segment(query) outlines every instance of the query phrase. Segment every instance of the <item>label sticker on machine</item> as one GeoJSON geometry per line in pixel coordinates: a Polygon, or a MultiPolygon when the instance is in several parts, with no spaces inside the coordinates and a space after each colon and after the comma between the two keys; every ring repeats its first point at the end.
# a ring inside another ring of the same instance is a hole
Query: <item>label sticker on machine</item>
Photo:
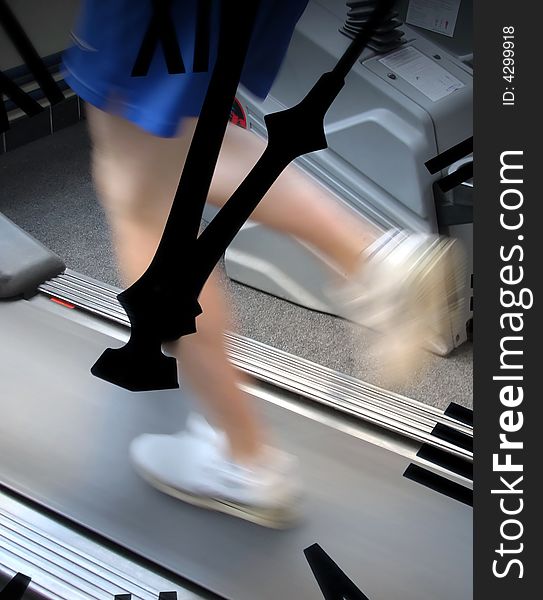
{"type": "Polygon", "coordinates": [[[462,82],[417,49],[409,46],[386,56],[379,61],[391,71],[404,79],[432,101],[437,101],[447,96],[456,90],[465,86],[462,82]]]}
{"type": "Polygon", "coordinates": [[[410,0],[406,19],[406,23],[426,29],[449,37],[453,36],[461,0],[410,0]]]}

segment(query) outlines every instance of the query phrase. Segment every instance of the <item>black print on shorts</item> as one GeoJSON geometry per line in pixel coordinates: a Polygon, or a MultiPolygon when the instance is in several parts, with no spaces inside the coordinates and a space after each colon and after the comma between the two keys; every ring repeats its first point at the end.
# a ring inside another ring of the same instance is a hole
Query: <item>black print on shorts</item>
{"type": "MultiPolygon", "coordinates": [[[[174,24],[171,18],[171,10],[172,0],[152,0],[153,14],[144,37],[131,74],[135,77],[139,77],[147,75],[154,55],[160,42],[169,74],[182,74],[187,72],[179,45],[174,24]]],[[[196,20],[195,43],[192,72],[208,72],[209,61],[211,0],[199,0],[197,10],[196,20]]]]}

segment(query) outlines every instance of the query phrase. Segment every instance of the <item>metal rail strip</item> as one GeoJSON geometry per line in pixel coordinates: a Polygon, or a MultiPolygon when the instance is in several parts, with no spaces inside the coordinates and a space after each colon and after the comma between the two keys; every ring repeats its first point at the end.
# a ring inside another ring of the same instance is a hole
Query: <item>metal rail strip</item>
{"type": "Polygon", "coordinates": [[[159,576],[153,572],[106,548],[94,540],[75,531],[0,492],[0,544],[2,551],[0,558],[0,571],[7,576],[14,576],[17,571],[31,577],[31,588],[42,597],[52,600],[101,600],[125,593],[131,594],[132,600],[157,600],[161,591],[176,590],[178,600],[196,600],[203,597],[159,576]]]}
{"type": "MultiPolygon", "coordinates": [[[[439,424],[444,425],[456,432],[472,438],[473,428],[447,416],[440,410],[396,393],[375,386],[259,342],[228,332],[225,336],[229,357],[234,365],[260,380],[298,394],[332,408],[459,456],[469,461],[473,460],[473,453],[432,435],[434,427],[439,424]]],[[[129,320],[116,297],[122,290],[67,269],[63,274],[43,284],[39,289],[43,294],[68,302],[81,309],[124,326],[129,326],[129,320]]]]}

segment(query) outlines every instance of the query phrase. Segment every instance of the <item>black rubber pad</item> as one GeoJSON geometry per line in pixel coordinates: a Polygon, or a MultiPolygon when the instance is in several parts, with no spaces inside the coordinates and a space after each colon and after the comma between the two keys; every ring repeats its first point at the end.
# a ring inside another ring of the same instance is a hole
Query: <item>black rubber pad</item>
{"type": "Polygon", "coordinates": [[[451,402],[448,407],[445,411],[444,414],[449,417],[469,426],[473,426],[473,411],[470,409],[453,402],[451,402]]]}
{"type": "Polygon", "coordinates": [[[410,464],[404,473],[404,477],[421,484],[441,494],[445,495],[469,506],[473,506],[473,491],[455,482],[449,480],[431,471],[426,470],[419,466],[414,464],[410,464]]]}
{"type": "Polygon", "coordinates": [[[440,439],[455,445],[458,447],[468,451],[473,452],[473,438],[446,425],[438,423],[432,431],[432,435],[440,439]]]}
{"type": "Polygon", "coordinates": [[[458,456],[453,455],[443,450],[434,447],[428,444],[423,444],[419,451],[417,453],[417,457],[421,458],[444,468],[454,473],[473,480],[473,463],[458,456]]]}

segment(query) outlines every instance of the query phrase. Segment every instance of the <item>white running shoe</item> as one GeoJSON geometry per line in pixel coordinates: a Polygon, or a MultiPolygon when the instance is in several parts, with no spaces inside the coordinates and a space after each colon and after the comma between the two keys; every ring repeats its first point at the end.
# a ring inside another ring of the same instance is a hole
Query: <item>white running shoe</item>
{"type": "Polygon", "coordinates": [[[276,449],[266,446],[260,458],[250,465],[238,464],[229,459],[226,450],[226,437],[220,432],[215,431],[202,417],[191,415],[188,420],[186,430],[174,435],[162,435],[144,434],[135,439],[130,446],[130,453],[133,464],[139,474],[154,487],[167,494],[194,505],[226,513],[267,527],[284,528],[292,525],[299,519],[298,508],[302,488],[296,476],[296,462],[294,458],[276,449]]]}
{"type": "MultiPolygon", "coordinates": [[[[195,412],[190,412],[186,421],[185,430],[193,434],[197,437],[205,439],[209,439],[209,441],[215,444],[220,444],[225,448],[227,442],[226,435],[221,431],[212,427],[204,416],[195,412]]],[[[185,431],[179,432],[184,435],[185,431]]]]}
{"type": "Polygon", "coordinates": [[[453,323],[461,316],[465,295],[466,260],[458,241],[450,238],[421,233],[410,233],[395,229],[384,234],[364,251],[358,271],[341,286],[329,292],[331,299],[341,305],[352,321],[382,334],[377,349],[383,374],[388,381],[394,383],[405,382],[414,369],[420,366],[424,360],[423,347],[437,354],[446,354],[452,338],[453,323]]]}
{"type": "MultiPolygon", "coordinates": [[[[212,427],[208,421],[200,414],[192,411],[188,416],[185,427],[187,431],[192,433],[199,438],[206,439],[211,443],[219,445],[221,452],[227,453],[227,438],[225,433],[212,427]]],[[[264,451],[273,454],[273,464],[275,469],[278,470],[286,475],[290,475],[294,478],[297,474],[297,460],[292,456],[284,452],[265,446],[264,451]]],[[[301,484],[298,488],[300,496],[302,493],[301,484]]],[[[176,435],[183,435],[186,431],[181,431],[176,435]]]]}

